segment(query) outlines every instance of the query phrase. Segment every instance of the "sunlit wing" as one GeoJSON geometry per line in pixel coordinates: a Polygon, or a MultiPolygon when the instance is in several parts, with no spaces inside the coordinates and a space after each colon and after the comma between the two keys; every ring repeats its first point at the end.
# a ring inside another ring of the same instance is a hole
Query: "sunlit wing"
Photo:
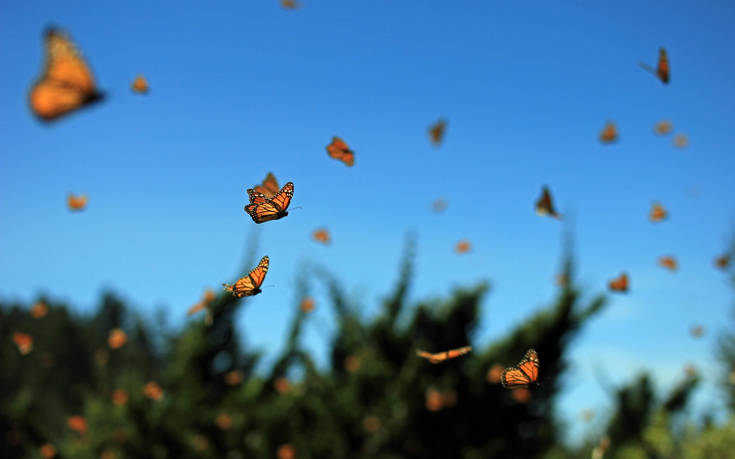
{"type": "Polygon", "coordinates": [[[270,171],[266,177],[263,181],[261,185],[257,185],[253,188],[255,192],[262,193],[265,197],[269,199],[273,197],[280,189],[277,181],[274,175],[270,171]]]}

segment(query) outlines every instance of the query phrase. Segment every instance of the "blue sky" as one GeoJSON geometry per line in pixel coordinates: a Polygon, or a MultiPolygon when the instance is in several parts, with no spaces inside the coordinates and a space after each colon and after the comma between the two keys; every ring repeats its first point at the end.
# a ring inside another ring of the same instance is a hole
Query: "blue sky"
{"type": "MultiPolygon", "coordinates": [[[[607,399],[593,374],[600,364],[618,381],[627,381],[639,366],[653,367],[664,388],[678,378],[686,361],[717,371],[713,355],[716,333],[731,328],[732,291],[711,261],[726,248],[735,227],[732,123],[735,118],[735,62],[730,58],[735,8],[730,2],[486,2],[392,1],[350,2],[304,0],[301,10],[287,11],[274,1],[222,2],[205,7],[193,2],[122,3],[7,3],[0,18],[0,39],[4,71],[0,73],[0,197],[0,299],[31,301],[41,292],[67,300],[83,311],[93,308],[103,287],[118,291],[144,314],[165,307],[173,324],[184,324],[186,308],[198,300],[205,288],[236,280],[247,236],[255,233],[271,262],[264,293],[252,299],[238,319],[249,345],[277,351],[293,312],[295,278],[305,261],[322,262],[348,283],[350,294],[369,316],[394,283],[407,231],[418,234],[414,300],[443,297],[456,288],[488,279],[492,284],[476,346],[497,338],[553,299],[564,227],[574,229],[579,278],[589,296],[604,291],[608,279],[625,270],[631,275],[632,293],[612,296],[609,306],[574,343],[572,382],[559,408],[570,420],[584,407],[603,406],[607,399]],[[89,61],[107,101],[45,127],[28,110],[26,93],[42,68],[42,29],[51,23],[66,28],[89,61]],[[295,184],[294,208],[286,219],[256,226],[243,211],[248,189],[270,172],[295,184]],[[549,185],[559,211],[572,217],[562,222],[536,216],[532,209],[543,185],[549,185]],[[324,147],[334,134],[342,137],[357,152],[353,169],[327,157],[324,147]],[[638,66],[638,60],[655,65],[659,46],[667,47],[672,79],[667,87],[638,66]],[[654,123],[667,118],[692,141],[685,150],[652,133],[654,123]],[[427,127],[442,116],[449,121],[444,143],[437,149],[428,142],[427,127]],[[89,194],[88,210],[74,215],[65,208],[67,192],[89,194]],[[620,142],[601,146],[596,137],[608,119],[618,123],[620,142]],[[660,201],[670,210],[670,220],[653,226],[646,217],[652,201],[660,201]],[[128,86],[139,72],[147,77],[152,91],[146,97],[132,94],[128,86]],[[324,226],[332,232],[333,244],[326,248],[309,240],[312,230],[324,226]],[[676,254],[681,267],[674,275],[656,265],[658,256],[676,254]],[[693,341],[687,331],[693,321],[708,327],[703,340],[693,341]],[[472,254],[456,255],[452,249],[464,237],[473,242],[472,254]],[[440,215],[429,210],[435,198],[444,196],[450,207],[440,215]]],[[[698,406],[715,404],[714,373],[708,373],[707,390],[699,392],[698,406]]],[[[314,326],[307,329],[306,346],[321,353],[327,344],[314,326]]],[[[330,324],[329,311],[316,307],[322,323],[330,324]]]]}

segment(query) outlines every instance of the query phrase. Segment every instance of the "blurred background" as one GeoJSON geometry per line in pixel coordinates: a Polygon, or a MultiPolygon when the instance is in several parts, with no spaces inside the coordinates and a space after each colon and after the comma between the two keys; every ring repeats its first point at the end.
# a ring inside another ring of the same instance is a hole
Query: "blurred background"
{"type": "Polygon", "coordinates": [[[717,267],[715,259],[735,250],[732,132],[735,62],[730,58],[735,6],[725,2],[660,5],[631,2],[496,3],[380,0],[371,2],[303,1],[291,8],[272,0],[202,6],[191,2],[103,4],[93,2],[5,4],[0,9],[0,45],[5,71],[0,72],[0,351],[4,368],[0,380],[0,457],[386,457],[712,457],[735,446],[733,370],[735,355],[732,266],[717,267]],[[68,32],[89,65],[106,100],[50,123],[40,123],[28,107],[28,92],[44,70],[43,30],[52,24],[68,32]],[[270,173],[296,187],[288,217],[258,225],[243,211],[247,191],[270,173]],[[516,365],[530,346],[539,351],[541,387],[531,392],[503,390],[492,367],[516,365]],[[265,254],[271,261],[261,294],[241,301],[220,288],[248,273],[265,254]],[[472,353],[437,366],[417,357],[416,349],[436,352],[472,344],[472,353]],[[353,168],[329,158],[324,148],[337,134],[356,152],[353,168]],[[667,86],[638,63],[656,67],[659,46],[667,49],[672,75],[667,86]],[[547,185],[562,220],[537,216],[533,206],[547,185]],[[631,277],[629,293],[608,292],[608,282],[624,271],[631,277]],[[71,213],[65,202],[69,193],[89,195],[85,210],[71,213]],[[620,137],[609,145],[598,140],[605,123],[615,122],[620,137]],[[433,145],[428,128],[440,119],[448,121],[442,142],[433,145]],[[648,214],[654,201],[666,206],[668,219],[652,224],[648,214]],[[209,288],[215,292],[203,313],[186,315],[209,288]],[[140,73],[151,87],[147,94],[134,93],[129,86],[140,73]],[[328,228],[332,242],[323,245],[311,238],[317,228],[328,228]],[[664,270],[657,261],[667,254],[678,259],[677,271],[664,270]],[[670,120],[673,133],[656,136],[654,124],[670,120]],[[466,254],[454,251],[461,239],[471,242],[466,254]],[[680,133],[690,140],[683,149],[672,141],[680,133]],[[442,213],[431,209],[439,197],[448,204],[442,213]]]}

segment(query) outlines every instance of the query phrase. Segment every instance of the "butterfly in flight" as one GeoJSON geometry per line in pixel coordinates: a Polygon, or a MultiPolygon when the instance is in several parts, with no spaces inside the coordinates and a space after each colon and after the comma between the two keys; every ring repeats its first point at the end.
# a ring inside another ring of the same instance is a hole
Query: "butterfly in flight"
{"type": "Polygon", "coordinates": [[[280,191],[271,198],[267,198],[263,193],[258,193],[251,189],[247,190],[250,199],[250,203],[243,208],[251,217],[258,224],[268,221],[280,219],[288,215],[287,209],[293,197],[294,191],[294,186],[293,182],[287,182],[280,191]]]}
{"type": "Polygon", "coordinates": [[[327,229],[323,228],[322,228],[315,230],[312,235],[313,239],[318,242],[322,243],[326,245],[330,243],[331,241],[331,236],[327,229]]]}
{"type": "Polygon", "coordinates": [[[354,165],[354,153],[340,137],[334,136],[331,143],[325,147],[327,151],[329,156],[335,159],[342,161],[346,166],[350,167],[354,165]]]}
{"type": "Polygon", "coordinates": [[[642,68],[654,74],[661,80],[663,84],[668,84],[670,79],[670,72],[669,63],[666,50],[662,46],[659,50],[659,57],[657,67],[658,68],[654,69],[642,62],[638,63],[642,68]]]}
{"type": "Polygon", "coordinates": [[[70,193],[67,198],[67,203],[69,210],[74,211],[80,211],[85,209],[87,204],[87,200],[88,200],[86,195],[82,195],[76,196],[74,194],[70,193]]]}
{"type": "Polygon", "coordinates": [[[620,292],[627,293],[629,288],[629,279],[626,273],[622,273],[619,277],[614,279],[610,280],[608,286],[611,291],[615,291],[620,292]]]}
{"type": "Polygon", "coordinates": [[[447,123],[445,120],[441,119],[430,126],[428,130],[429,134],[430,140],[434,146],[438,146],[441,144],[446,129],[447,123]]]}
{"type": "Polygon", "coordinates": [[[676,271],[678,267],[678,265],[677,261],[674,257],[670,256],[661,256],[658,261],[660,266],[661,266],[672,271],[676,271]]]}
{"type": "Polygon", "coordinates": [[[39,301],[30,310],[32,317],[38,319],[42,318],[47,315],[48,311],[48,307],[44,302],[40,301],[39,301]]]}
{"type": "Polygon", "coordinates": [[[269,256],[264,256],[260,261],[257,267],[250,271],[248,275],[238,280],[234,285],[228,284],[223,284],[224,289],[231,292],[235,296],[239,298],[246,296],[252,296],[261,293],[260,287],[262,284],[269,267],[269,256]]]}
{"type": "Polygon", "coordinates": [[[300,5],[296,0],[281,0],[281,6],[285,9],[297,9],[301,6],[300,5]]]}
{"type": "Polygon", "coordinates": [[[538,379],[539,375],[539,366],[540,364],[537,353],[534,349],[529,349],[517,366],[509,367],[505,369],[501,375],[501,383],[503,387],[511,389],[523,388],[527,388],[533,385],[539,385],[538,379]]]}
{"type": "Polygon", "coordinates": [[[465,346],[463,347],[449,350],[436,353],[429,353],[421,350],[417,350],[417,354],[419,357],[426,358],[430,363],[434,364],[438,364],[443,362],[449,359],[453,359],[466,354],[470,352],[472,348],[471,346],[465,346]]]}
{"type": "Polygon", "coordinates": [[[269,199],[276,195],[280,189],[276,178],[270,171],[266,177],[263,181],[261,185],[257,185],[253,187],[253,191],[258,193],[262,193],[265,197],[269,199]]]}
{"type": "Polygon", "coordinates": [[[661,204],[657,202],[653,204],[649,214],[649,219],[654,223],[662,221],[668,217],[668,212],[661,204]]]}
{"type": "Polygon", "coordinates": [[[149,91],[149,86],[146,79],[143,75],[138,75],[134,80],[131,86],[131,90],[136,93],[141,94],[147,94],[149,91]]]}
{"type": "Polygon", "coordinates": [[[695,338],[700,338],[705,335],[705,330],[703,326],[701,325],[694,325],[690,327],[690,334],[695,338]]]}
{"type": "Polygon", "coordinates": [[[456,244],[455,248],[455,252],[459,254],[468,253],[471,249],[471,243],[467,240],[461,240],[456,244]]]}
{"type": "Polygon", "coordinates": [[[32,351],[33,347],[33,339],[32,335],[24,333],[18,332],[14,332],[12,336],[13,341],[16,345],[19,351],[22,355],[26,355],[32,351]]]}
{"type": "Polygon", "coordinates": [[[684,134],[676,134],[673,140],[674,146],[678,147],[679,148],[684,148],[688,146],[689,145],[689,141],[688,137],[684,134]]]}
{"type": "Polygon", "coordinates": [[[658,135],[667,135],[672,132],[673,128],[673,126],[671,122],[664,120],[659,122],[654,125],[654,133],[658,135]]]}
{"type": "Polygon", "coordinates": [[[69,113],[103,99],[104,95],[97,90],[91,71],[81,54],[74,44],[64,32],[55,28],[48,28],[45,33],[45,66],[42,74],[32,87],[29,94],[30,108],[39,119],[45,122],[49,122],[69,113]]]}
{"type": "Polygon", "coordinates": [[[612,122],[605,123],[605,125],[599,135],[599,139],[601,143],[607,144],[616,142],[618,139],[618,133],[616,125],[612,122]]]}
{"type": "Polygon", "coordinates": [[[437,213],[442,212],[448,207],[447,201],[441,198],[437,198],[432,204],[432,210],[437,213]]]}
{"type": "Polygon", "coordinates": [[[729,266],[731,258],[732,257],[728,254],[724,254],[716,258],[714,263],[716,267],[724,270],[725,269],[729,266]]]}
{"type": "Polygon", "coordinates": [[[537,201],[535,205],[536,213],[541,216],[550,216],[554,218],[560,219],[561,215],[557,213],[553,206],[552,199],[550,192],[547,186],[542,187],[542,195],[537,201]]]}

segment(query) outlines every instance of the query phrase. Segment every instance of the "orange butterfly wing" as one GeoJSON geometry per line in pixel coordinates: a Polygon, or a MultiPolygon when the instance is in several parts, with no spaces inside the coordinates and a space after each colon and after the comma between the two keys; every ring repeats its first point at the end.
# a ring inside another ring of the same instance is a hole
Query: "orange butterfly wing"
{"type": "Polygon", "coordinates": [[[261,293],[260,287],[262,284],[269,267],[269,256],[264,256],[260,261],[257,267],[250,271],[247,276],[240,279],[233,285],[223,284],[225,290],[232,292],[234,296],[240,298],[244,296],[252,296],[261,293]]]}
{"type": "Polygon", "coordinates": [[[340,137],[334,136],[331,143],[326,148],[329,156],[333,158],[342,161],[346,166],[350,167],[354,165],[354,153],[340,137]]]}
{"type": "Polygon", "coordinates": [[[45,41],[45,67],[41,77],[33,86],[29,94],[30,109],[42,120],[48,122],[103,98],[103,94],[96,90],[93,76],[87,64],[77,49],[64,32],[53,28],[46,30],[45,41]]]}
{"type": "Polygon", "coordinates": [[[446,121],[440,120],[428,128],[429,130],[430,139],[435,146],[437,146],[441,143],[446,127],[446,121]]]}
{"type": "Polygon", "coordinates": [[[266,198],[272,198],[280,189],[280,188],[274,175],[269,172],[264,180],[263,179],[262,185],[256,185],[253,191],[264,194],[266,198]]]}
{"type": "MultiPolygon", "coordinates": [[[[254,202],[245,206],[245,210],[256,223],[260,223],[272,220],[276,220],[284,217],[288,215],[287,209],[290,204],[294,191],[294,186],[293,182],[288,182],[273,198],[260,202],[254,202]]],[[[259,201],[263,199],[264,195],[254,192],[251,196],[251,200],[255,199],[259,201]]]]}
{"type": "Polygon", "coordinates": [[[612,291],[627,292],[629,288],[629,284],[628,277],[626,273],[622,273],[618,278],[614,279],[609,282],[609,289],[612,291]]]}
{"type": "Polygon", "coordinates": [[[131,91],[141,94],[145,94],[149,92],[149,87],[147,81],[143,75],[138,75],[135,79],[131,85],[131,91]]]}
{"type": "Polygon", "coordinates": [[[664,84],[669,84],[670,74],[669,64],[666,51],[662,46],[659,51],[659,58],[657,70],[657,75],[664,84]]]}
{"type": "Polygon", "coordinates": [[[501,382],[504,388],[516,388],[527,387],[532,384],[538,384],[539,368],[540,363],[535,349],[529,349],[517,367],[510,367],[505,369],[501,376],[501,382]]]}

